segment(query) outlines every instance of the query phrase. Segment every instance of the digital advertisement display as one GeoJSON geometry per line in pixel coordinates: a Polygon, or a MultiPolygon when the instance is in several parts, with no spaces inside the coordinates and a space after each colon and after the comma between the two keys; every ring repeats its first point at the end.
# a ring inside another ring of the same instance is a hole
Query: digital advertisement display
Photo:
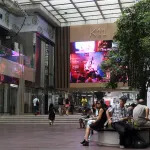
{"type": "Polygon", "coordinates": [[[0,57],[1,57],[14,62],[19,63],[20,56],[22,56],[24,61],[25,62],[23,62],[25,66],[30,67],[31,67],[31,59],[28,57],[20,53],[20,54],[17,52],[7,48],[3,46],[0,46],[0,57]]]}
{"type": "Polygon", "coordinates": [[[72,42],[70,45],[71,49],[70,60],[70,83],[87,83],[92,82],[90,83],[108,82],[110,77],[109,72],[103,72],[101,68],[101,65],[103,61],[108,59],[107,55],[108,51],[112,50],[112,41],[105,41],[102,40],[98,41],[94,41],[76,42],[72,42]]]}

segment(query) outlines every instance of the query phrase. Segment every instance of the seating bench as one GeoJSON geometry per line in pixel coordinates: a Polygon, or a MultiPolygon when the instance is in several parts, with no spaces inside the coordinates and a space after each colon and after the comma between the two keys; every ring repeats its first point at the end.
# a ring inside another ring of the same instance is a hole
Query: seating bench
{"type": "MultiPolygon", "coordinates": [[[[112,128],[103,128],[105,129],[100,129],[102,130],[98,132],[98,145],[109,146],[119,146],[119,136],[118,132],[117,132],[112,128]]],[[[149,143],[150,145],[150,127],[139,127],[135,128],[140,135],[146,142],[147,143],[149,143]]]]}

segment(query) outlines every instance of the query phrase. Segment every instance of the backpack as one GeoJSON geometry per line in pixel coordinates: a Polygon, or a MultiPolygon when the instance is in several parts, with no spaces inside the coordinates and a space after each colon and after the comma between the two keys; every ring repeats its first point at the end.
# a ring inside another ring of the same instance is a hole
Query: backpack
{"type": "Polygon", "coordinates": [[[147,143],[146,143],[144,139],[137,133],[135,134],[137,135],[127,136],[129,137],[125,139],[125,147],[128,148],[132,148],[139,149],[146,148],[150,145],[147,143]]]}
{"type": "Polygon", "coordinates": [[[147,148],[149,146],[148,143],[144,142],[146,141],[139,140],[135,140],[133,143],[133,148],[139,149],[143,148],[147,148]]]}
{"type": "Polygon", "coordinates": [[[137,133],[138,134],[133,137],[135,138],[132,138],[132,142],[133,148],[139,149],[143,148],[147,148],[149,145],[150,144],[146,143],[144,139],[137,133]]]}
{"type": "Polygon", "coordinates": [[[39,101],[37,99],[36,104],[36,106],[39,106],[39,101]]]}

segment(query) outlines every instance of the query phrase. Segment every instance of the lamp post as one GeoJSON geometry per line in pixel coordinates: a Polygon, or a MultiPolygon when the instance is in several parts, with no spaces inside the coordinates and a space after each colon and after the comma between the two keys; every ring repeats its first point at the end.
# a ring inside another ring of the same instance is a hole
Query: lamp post
{"type": "Polygon", "coordinates": [[[150,65],[147,65],[147,80],[146,84],[147,94],[147,105],[150,109],[150,65]]]}

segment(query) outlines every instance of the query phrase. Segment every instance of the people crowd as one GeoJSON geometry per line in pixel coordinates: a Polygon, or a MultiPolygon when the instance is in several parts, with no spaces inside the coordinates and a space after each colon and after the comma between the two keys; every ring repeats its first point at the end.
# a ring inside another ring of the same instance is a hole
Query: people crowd
{"type": "Polygon", "coordinates": [[[144,148],[148,146],[148,145],[144,139],[138,134],[136,128],[139,127],[150,126],[149,112],[149,108],[148,107],[144,105],[144,101],[143,99],[139,99],[137,100],[137,104],[133,103],[129,106],[125,106],[127,100],[127,96],[122,96],[119,101],[119,103],[117,103],[111,106],[106,106],[103,99],[98,100],[96,101],[95,114],[93,115],[90,113],[89,115],[89,110],[87,111],[87,115],[82,116],[79,120],[80,128],[85,128],[85,131],[84,140],[80,143],[84,146],[89,146],[90,137],[92,132],[90,131],[99,131],[105,128],[112,128],[118,132],[120,137],[120,148],[132,148],[134,145],[134,148],[144,148]]]}
{"type": "MultiPolygon", "coordinates": [[[[107,128],[111,128],[115,130],[119,133],[120,140],[119,145],[120,143],[120,148],[132,148],[132,146],[137,144],[139,142],[138,146],[143,148],[147,146],[146,143],[137,132],[136,128],[139,127],[150,127],[149,110],[149,108],[145,105],[144,104],[144,100],[142,99],[137,99],[137,103],[133,103],[127,107],[126,103],[128,98],[125,96],[120,97],[119,101],[113,105],[108,107],[105,103],[104,99],[100,99],[96,98],[96,96],[93,97],[93,103],[89,104],[88,100],[84,95],[80,100],[80,102],[82,110],[82,115],[79,120],[80,129],[81,128],[85,128],[85,132],[84,137],[82,142],[79,142],[84,146],[89,146],[90,138],[93,133],[93,131],[100,131],[107,128]]],[[[74,108],[74,104],[70,96],[68,96],[65,100],[60,94],[59,96],[58,101],[59,108],[58,109],[59,111],[59,115],[66,115],[73,114],[74,108]]],[[[56,109],[52,103],[49,106],[49,113],[48,117],[50,126],[51,124],[52,126],[55,120],[56,109]]],[[[36,95],[33,100],[34,114],[37,115],[39,111],[39,100],[36,95]]]]}
{"type": "Polygon", "coordinates": [[[74,110],[74,103],[71,97],[69,95],[67,99],[66,97],[66,99],[61,96],[63,95],[59,95],[58,102],[59,109],[58,107],[59,114],[60,116],[65,114],[66,115],[73,114],[74,110]]]}

